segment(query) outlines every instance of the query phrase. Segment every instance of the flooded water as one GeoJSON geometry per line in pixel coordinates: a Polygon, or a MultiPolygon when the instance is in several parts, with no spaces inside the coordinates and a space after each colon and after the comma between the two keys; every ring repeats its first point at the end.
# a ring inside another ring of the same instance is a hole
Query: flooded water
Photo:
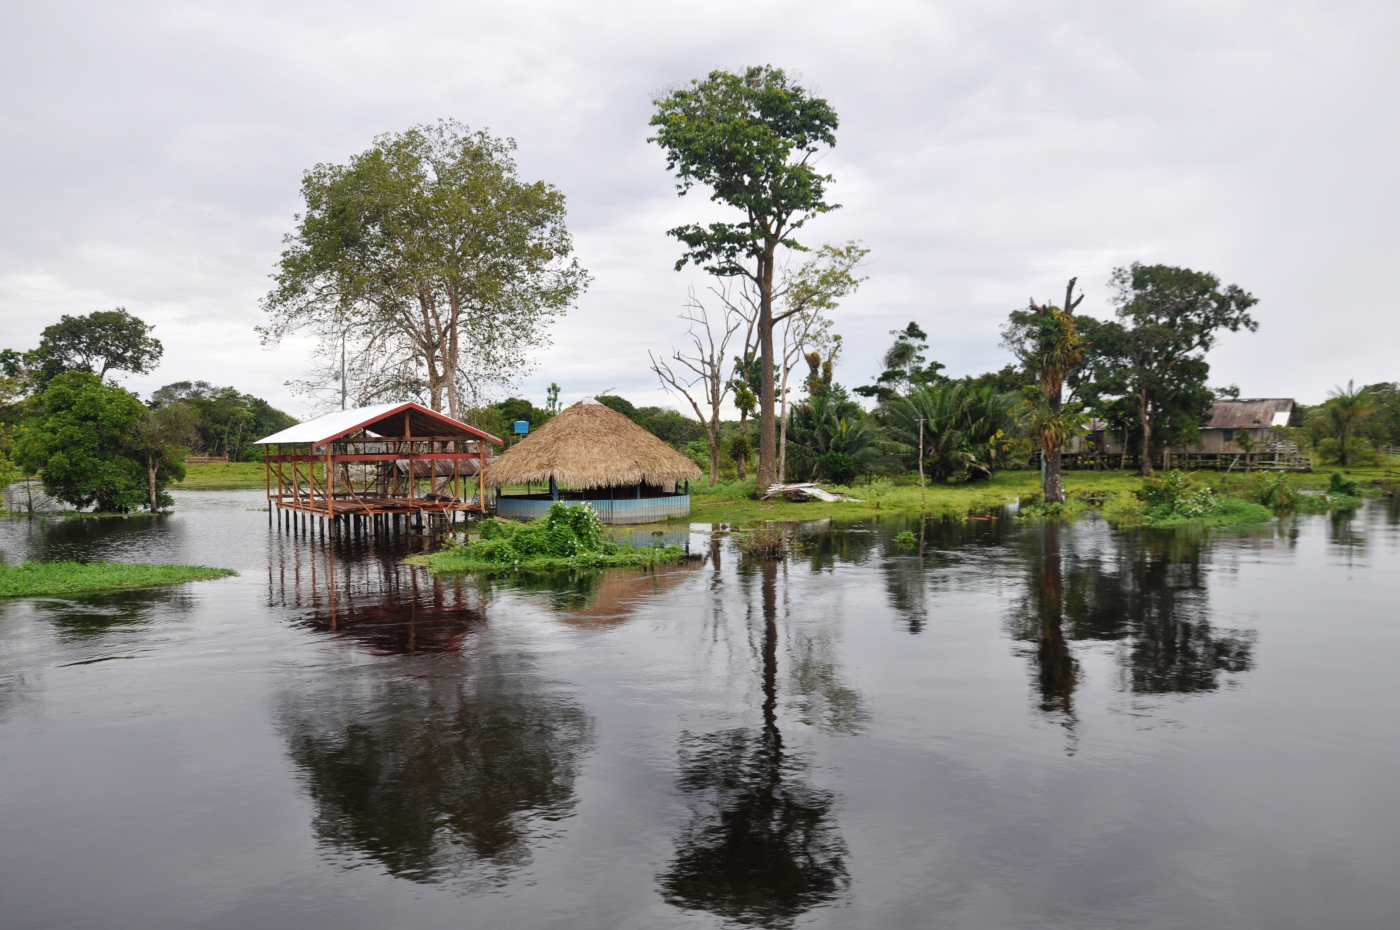
{"type": "Polygon", "coordinates": [[[421,540],[337,540],[280,534],[269,525],[260,492],[180,494],[175,515],[160,520],[3,522],[0,549],[8,563],[28,557],[190,562],[237,568],[240,577],[147,592],[0,603],[0,928],[491,928],[912,927],[1391,928],[1400,920],[1400,509],[1374,500],[1354,517],[1310,517],[1244,532],[1114,532],[1098,521],[1025,527],[1004,519],[953,525],[909,521],[788,527],[747,542],[695,530],[690,564],[663,570],[540,580],[434,580],[397,562],[421,540]]]}

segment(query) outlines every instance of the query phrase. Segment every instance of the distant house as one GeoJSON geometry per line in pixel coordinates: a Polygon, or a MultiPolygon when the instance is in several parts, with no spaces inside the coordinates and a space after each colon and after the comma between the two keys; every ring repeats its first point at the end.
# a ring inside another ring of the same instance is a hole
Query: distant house
{"type": "MultiPolygon", "coordinates": [[[[1279,427],[1299,427],[1303,425],[1302,411],[1292,398],[1222,400],[1212,405],[1201,428],[1198,441],[1187,446],[1174,446],[1166,450],[1172,462],[1184,467],[1222,468],[1243,461],[1247,454],[1238,442],[1245,434],[1251,439],[1249,459],[1256,463],[1284,467],[1301,467],[1303,462],[1294,443],[1279,433],[1279,427]]],[[[1095,419],[1088,422],[1084,434],[1073,437],[1066,443],[1067,467],[1083,467],[1090,462],[1102,462],[1104,458],[1124,459],[1122,437],[1110,429],[1104,421],[1095,419]]],[[[1136,459],[1138,450],[1130,447],[1125,458],[1136,459]]]]}
{"type": "Polygon", "coordinates": [[[1211,407],[1207,422],[1200,428],[1200,441],[1187,449],[1192,452],[1215,453],[1236,453],[1245,451],[1238,445],[1239,438],[1247,433],[1254,443],[1254,448],[1261,449],[1282,438],[1277,432],[1278,427],[1299,427],[1303,425],[1302,412],[1292,398],[1273,398],[1269,399],[1244,399],[1219,401],[1211,407]]]}

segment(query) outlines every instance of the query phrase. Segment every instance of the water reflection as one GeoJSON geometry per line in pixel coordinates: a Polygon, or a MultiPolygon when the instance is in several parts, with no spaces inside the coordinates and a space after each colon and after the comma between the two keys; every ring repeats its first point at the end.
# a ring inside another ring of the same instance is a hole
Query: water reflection
{"type": "Polygon", "coordinates": [[[1025,534],[1023,549],[1029,568],[1025,591],[1007,620],[1011,636],[1028,645],[1040,710],[1073,729],[1075,692],[1080,680],[1080,667],[1069,644],[1089,641],[1118,642],[1119,688],[1135,695],[1184,694],[1215,691],[1233,676],[1248,671],[1253,665],[1254,631],[1217,629],[1210,620],[1207,580],[1208,533],[1191,531],[1124,533],[1078,527],[1066,552],[1065,527],[1050,521],[1025,534]]]}
{"type": "Polygon", "coordinates": [[[529,657],[516,651],[483,651],[475,655],[418,659],[411,671],[389,664],[372,670],[349,669],[324,686],[286,694],[278,717],[291,756],[315,805],[314,833],[328,849],[346,855],[351,863],[362,855],[379,863],[392,875],[424,883],[448,882],[468,887],[501,883],[530,860],[531,844],[550,834],[550,825],[571,813],[575,802],[574,781],[592,740],[592,717],[569,696],[542,677],[529,657]]]}
{"type": "Polygon", "coordinates": [[[848,888],[847,848],[833,821],[834,794],[810,785],[808,759],[786,748],[778,722],[778,558],[766,550],[756,566],[759,577],[762,726],[727,729],[707,734],[684,734],[681,741],[678,786],[692,801],[692,816],[676,843],[676,856],[658,881],[664,900],[677,907],[706,911],[740,923],[787,928],[804,912],[835,899],[848,888]]]}

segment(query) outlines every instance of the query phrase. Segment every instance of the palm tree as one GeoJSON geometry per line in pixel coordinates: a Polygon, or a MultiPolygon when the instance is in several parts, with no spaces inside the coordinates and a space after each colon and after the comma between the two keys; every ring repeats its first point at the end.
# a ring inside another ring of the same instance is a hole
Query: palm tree
{"type": "Polygon", "coordinates": [[[847,484],[857,475],[867,470],[880,455],[878,447],[879,434],[875,425],[851,402],[826,395],[816,395],[790,411],[787,430],[788,452],[795,473],[811,480],[824,477],[840,484],[847,484]]]}
{"type": "Polygon", "coordinates": [[[1329,393],[1329,398],[1324,405],[1324,414],[1329,430],[1338,441],[1339,462],[1342,467],[1348,467],[1348,446],[1356,424],[1375,409],[1375,399],[1366,387],[1356,388],[1350,379],[1346,388],[1337,387],[1329,393]]]}
{"type": "Polygon", "coordinates": [[[1008,450],[1021,401],[1017,394],[999,393],[993,387],[975,388],[959,383],[922,386],[895,400],[886,407],[883,417],[887,436],[913,465],[922,456],[926,470],[936,478],[944,481],[961,471],[972,477],[987,477],[1008,450]],[[920,450],[920,420],[923,424],[923,444],[920,450]]]}

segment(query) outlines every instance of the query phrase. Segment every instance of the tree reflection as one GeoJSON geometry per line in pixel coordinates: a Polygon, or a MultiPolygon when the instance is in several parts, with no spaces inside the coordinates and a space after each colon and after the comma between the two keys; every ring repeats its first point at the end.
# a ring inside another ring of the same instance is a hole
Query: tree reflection
{"type": "MultiPolygon", "coordinates": [[[[1217,629],[1210,623],[1204,564],[1208,537],[1191,531],[1168,533],[1118,533],[1090,538],[1082,553],[1062,551],[1062,526],[1049,520],[1031,538],[1027,594],[1013,611],[1009,625],[1013,637],[1034,646],[1027,653],[1033,664],[1040,709],[1073,722],[1073,698],[1080,672],[1069,643],[1077,641],[1121,641],[1127,646],[1118,655],[1123,670],[1119,685],[1132,694],[1185,694],[1217,690],[1226,677],[1252,668],[1253,632],[1217,629]]],[[[1090,528],[1078,527],[1075,539],[1093,535],[1090,528]]]]}
{"type": "Polygon", "coordinates": [[[572,809],[578,768],[591,743],[591,720],[584,710],[541,678],[523,655],[495,652],[468,658],[441,657],[406,677],[399,668],[385,668],[382,675],[355,667],[331,687],[289,697],[279,715],[290,753],[316,806],[315,830],[322,842],[346,854],[369,856],[397,876],[421,882],[495,883],[529,861],[531,840],[572,809]]]}
{"type": "Polygon", "coordinates": [[[778,636],[776,590],[777,560],[770,557],[759,562],[761,599],[762,727],[740,728],[682,738],[679,788],[694,799],[693,817],[677,841],[677,853],[669,868],[658,879],[664,899],[675,906],[706,911],[737,922],[768,927],[789,927],[799,915],[842,894],[849,882],[845,864],[846,848],[832,820],[835,795],[807,783],[808,764],[786,748],[777,721],[778,636]]]}

